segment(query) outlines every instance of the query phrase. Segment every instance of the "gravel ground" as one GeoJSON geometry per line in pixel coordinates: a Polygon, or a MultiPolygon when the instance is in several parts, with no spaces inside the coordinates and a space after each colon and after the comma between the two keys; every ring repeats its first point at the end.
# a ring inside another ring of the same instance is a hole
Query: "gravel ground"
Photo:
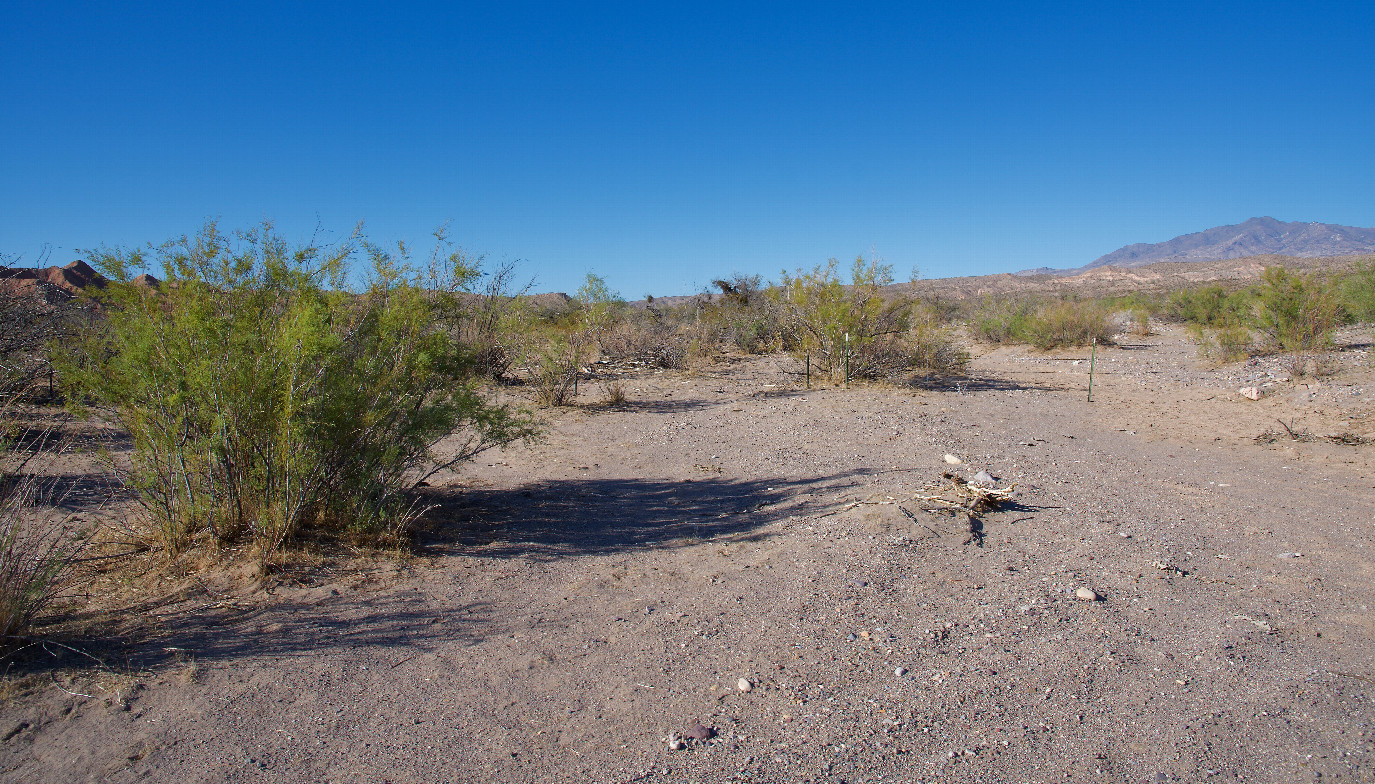
{"type": "Polygon", "coordinates": [[[598,385],[584,385],[581,407],[557,412],[545,444],[497,453],[435,482],[436,515],[413,558],[326,569],[261,590],[227,572],[206,576],[128,611],[155,621],[106,671],[74,665],[12,678],[0,715],[4,781],[351,782],[1048,782],[1375,781],[1375,530],[1375,445],[1337,443],[1326,436],[1375,437],[1369,333],[1347,332],[1335,376],[1291,380],[1275,360],[1207,368],[1178,331],[1098,350],[1092,403],[1086,402],[1087,356],[1000,349],[977,356],[969,379],[922,391],[880,386],[803,390],[786,358],[741,359],[690,372],[625,376],[626,405],[597,406],[598,385]],[[1018,489],[1015,502],[982,518],[981,540],[963,519],[925,511],[916,499],[949,471],[968,478],[983,469],[1018,489]],[[1261,401],[1246,400],[1237,388],[1268,383],[1261,401]]]}

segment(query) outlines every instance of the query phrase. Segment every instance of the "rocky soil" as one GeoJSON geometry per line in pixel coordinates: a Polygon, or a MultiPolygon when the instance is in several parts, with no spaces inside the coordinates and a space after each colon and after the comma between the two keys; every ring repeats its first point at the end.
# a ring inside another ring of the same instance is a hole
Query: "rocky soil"
{"type": "Polygon", "coordinates": [[[89,641],[105,668],[58,647],[12,666],[0,718],[3,781],[352,782],[1053,782],[1375,781],[1375,464],[1375,374],[1368,331],[1345,333],[1333,376],[1293,378],[1276,359],[1209,368],[1180,333],[1169,331],[1096,352],[1093,402],[1086,401],[1088,355],[998,348],[975,358],[970,378],[919,389],[872,386],[803,390],[793,362],[778,357],[733,360],[690,371],[626,375],[627,403],[603,407],[597,383],[584,385],[579,407],[554,412],[545,444],[493,454],[433,483],[435,510],[412,558],[325,565],[259,589],[229,572],[168,581],[167,590],[127,609],[144,630],[117,648],[89,641]],[[985,470],[1017,496],[979,520],[925,511],[945,471],[967,478],[985,470]],[[1237,393],[1244,385],[1262,390],[1255,402],[1237,393]]]}

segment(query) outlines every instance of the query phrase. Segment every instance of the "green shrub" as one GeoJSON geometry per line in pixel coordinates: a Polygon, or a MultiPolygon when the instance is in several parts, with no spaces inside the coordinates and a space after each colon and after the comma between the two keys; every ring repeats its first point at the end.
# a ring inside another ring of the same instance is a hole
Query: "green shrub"
{"type": "Polygon", "coordinates": [[[783,273],[781,285],[767,289],[768,307],[758,309],[771,320],[769,329],[778,329],[777,344],[799,357],[808,357],[813,371],[839,382],[857,378],[877,379],[914,371],[933,373],[959,372],[967,360],[967,354],[956,344],[938,309],[929,305],[918,306],[909,299],[884,299],[882,288],[893,282],[890,266],[857,258],[852,267],[850,285],[842,285],[837,272],[838,262],[833,259],[809,272],[783,273]]]}
{"type": "Polygon", "coordinates": [[[228,237],[212,222],[193,238],[184,237],[148,251],[162,267],[164,283],[157,292],[129,284],[131,273],[150,261],[143,252],[101,249],[92,258],[113,282],[102,298],[108,317],[63,361],[63,379],[76,398],[106,412],[133,435],[133,466],[127,478],[163,545],[174,553],[205,535],[221,544],[248,536],[268,555],[307,525],[372,537],[399,534],[416,513],[407,490],[437,466],[450,466],[493,446],[533,437],[537,429],[527,413],[488,401],[476,383],[481,366],[473,348],[454,338],[460,322],[473,316],[464,304],[479,273],[461,253],[448,253],[441,233],[429,270],[415,271],[404,245],[392,254],[355,236],[337,248],[291,247],[267,225],[228,237]],[[362,250],[372,265],[367,284],[355,292],[345,288],[348,265],[362,250]],[[455,432],[465,435],[441,456],[433,448],[455,432]]]}
{"type": "Polygon", "coordinates": [[[1257,293],[1255,318],[1258,329],[1267,336],[1273,349],[1298,355],[1327,350],[1330,346],[1333,331],[1341,322],[1343,315],[1342,303],[1330,282],[1316,275],[1291,273],[1281,267],[1269,267],[1263,272],[1261,285],[1257,293]]]}
{"type": "Polygon", "coordinates": [[[785,330],[778,297],[770,294],[772,287],[766,287],[760,276],[735,273],[730,280],[717,280],[712,283],[720,290],[720,297],[701,315],[719,328],[722,340],[747,354],[760,354],[777,350],[781,347],[785,330]]]}
{"type": "Polygon", "coordinates": [[[973,331],[977,338],[988,343],[1001,344],[1023,342],[1025,337],[1029,332],[1028,324],[1034,312],[1034,306],[1030,300],[1015,298],[995,298],[986,294],[973,318],[973,331]]]}
{"type": "Polygon", "coordinates": [[[1198,347],[1200,356],[1219,364],[1245,360],[1251,356],[1254,350],[1254,343],[1251,333],[1247,328],[1238,325],[1212,329],[1207,328],[1199,324],[1189,324],[1188,329],[1189,335],[1198,347]]]}
{"type": "Polygon", "coordinates": [[[1043,304],[1024,323],[1025,341],[1042,350],[1048,350],[1061,347],[1086,346],[1095,341],[1102,344],[1112,344],[1113,330],[1109,322],[1110,314],[1106,307],[1098,303],[1062,300],[1043,304]]]}
{"type": "Polygon", "coordinates": [[[946,320],[946,312],[936,305],[927,303],[914,306],[907,338],[908,366],[914,369],[937,375],[961,374],[965,372],[970,358],[969,352],[958,343],[946,320]]]}
{"type": "Polygon", "coordinates": [[[589,339],[586,332],[575,332],[570,335],[551,337],[539,347],[531,369],[536,401],[547,406],[564,406],[572,403],[576,400],[578,379],[583,364],[587,357],[589,339]]]}
{"type": "Polygon", "coordinates": [[[1144,337],[1149,336],[1153,334],[1150,324],[1150,319],[1151,313],[1149,309],[1142,307],[1134,307],[1129,312],[1132,325],[1131,329],[1133,334],[1144,337]]]}
{"type": "Polygon", "coordinates": [[[1345,312],[1351,321],[1359,323],[1375,323],[1375,263],[1368,261],[1357,264],[1356,269],[1341,280],[1340,293],[1345,312]]]}
{"type": "Polygon", "coordinates": [[[1164,308],[1164,313],[1176,321],[1218,328],[1245,324],[1249,322],[1252,308],[1253,296],[1249,291],[1230,291],[1220,285],[1213,284],[1196,288],[1179,290],[1170,294],[1164,308]]]}
{"type": "Polygon", "coordinates": [[[838,262],[833,259],[809,272],[783,273],[781,285],[771,293],[784,316],[785,334],[784,345],[798,356],[808,355],[813,371],[828,375],[835,381],[847,381],[853,378],[876,378],[907,367],[910,360],[903,338],[910,325],[910,302],[887,302],[880,296],[880,288],[892,282],[891,267],[857,258],[852,268],[851,285],[843,286],[837,273],[838,262]]]}

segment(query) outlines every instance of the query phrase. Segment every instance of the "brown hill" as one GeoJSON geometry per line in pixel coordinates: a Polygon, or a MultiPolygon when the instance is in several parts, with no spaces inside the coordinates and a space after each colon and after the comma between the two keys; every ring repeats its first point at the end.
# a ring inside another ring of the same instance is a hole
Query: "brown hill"
{"type": "Polygon", "coordinates": [[[0,267],[0,291],[14,295],[29,295],[39,298],[47,304],[53,305],[70,300],[89,287],[104,288],[107,284],[107,279],[83,260],[76,260],[64,266],[52,266],[45,268],[14,268],[0,267]]]}

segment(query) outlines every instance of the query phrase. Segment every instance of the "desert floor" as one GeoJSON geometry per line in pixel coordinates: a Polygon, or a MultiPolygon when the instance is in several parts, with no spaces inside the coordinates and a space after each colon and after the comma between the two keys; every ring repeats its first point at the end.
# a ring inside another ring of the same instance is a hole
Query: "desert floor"
{"type": "MultiPolygon", "coordinates": [[[[625,374],[626,404],[604,407],[599,382],[584,384],[579,406],[550,413],[550,436],[539,446],[488,453],[427,491],[438,505],[411,558],[323,559],[261,585],[232,569],[140,579],[141,598],[119,598],[128,633],[116,640],[61,639],[104,660],[104,667],[64,648],[40,646],[11,661],[0,716],[0,779],[17,782],[140,781],[197,782],[1048,782],[1375,781],[1375,443],[1339,443],[1375,439],[1375,372],[1368,330],[1344,333],[1335,376],[1289,379],[1275,359],[1209,368],[1179,331],[1098,350],[1092,403],[1086,401],[1087,353],[1001,348],[976,356],[968,379],[917,390],[876,385],[805,390],[790,358],[739,358],[690,371],[625,374]],[[1017,490],[1016,502],[982,517],[981,541],[962,518],[924,511],[920,496],[948,471],[970,478],[983,469],[1017,490]],[[1267,394],[1253,402],[1236,391],[1254,384],[1267,394]]],[[[90,589],[108,599],[134,594],[130,581],[90,589]]]]}

